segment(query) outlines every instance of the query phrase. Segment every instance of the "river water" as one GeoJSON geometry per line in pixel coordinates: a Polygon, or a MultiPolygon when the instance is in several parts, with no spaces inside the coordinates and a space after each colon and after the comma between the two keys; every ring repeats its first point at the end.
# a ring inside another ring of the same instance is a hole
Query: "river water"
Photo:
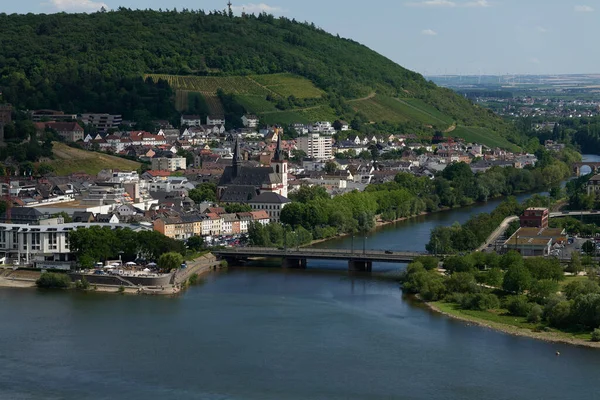
{"type": "MultiPolygon", "coordinates": [[[[396,284],[359,276],[348,276],[344,264],[309,263],[309,271],[285,271],[274,268],[233,269],[209,276],[204,283],[174,298],[123,296],[89,293],[62,293],[17,289],[0,289],[0,399],[200,399],[204,400],[367,399],[600,399],[600,351],[514,337],[445,318],[403,298],[396,284]]],[[[473,213],[492,211],[499,201],[436,214],[385,226],[367,237],[366,248],[409,250],[422,250],[432,227],[466,221],[473,213]]],[[[352,238],[342,238],[319,246],[352,248],[352,238]]],[[[375,267],[381,271],[403,268],[382,264],[375,267]]],[[[362,239],[354,239],[354,250],[362,249],[362,239]]]]}

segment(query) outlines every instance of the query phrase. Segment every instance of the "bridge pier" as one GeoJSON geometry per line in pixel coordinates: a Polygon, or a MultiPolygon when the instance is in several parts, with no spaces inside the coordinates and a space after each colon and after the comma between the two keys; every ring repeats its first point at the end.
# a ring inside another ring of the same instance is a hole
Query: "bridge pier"
{"type": "Polygon", "coordinates": [[[348,265],[349,271],[360,272],[371,272],[372,270],[372,261],[358,260],[352,260],[352,259],[348,261],[348,265]]]}
{"type": "Polygon", "coordinates": [[[305,258],[283,257],[282,260],[282,268],[301,269],[306,269],[307,267],[307,259],[305,258]]]}

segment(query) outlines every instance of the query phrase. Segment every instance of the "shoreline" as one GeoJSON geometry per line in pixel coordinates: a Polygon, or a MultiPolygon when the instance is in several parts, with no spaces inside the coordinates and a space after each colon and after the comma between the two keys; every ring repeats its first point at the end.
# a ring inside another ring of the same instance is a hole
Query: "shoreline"
{"type": "Polygon", "coordinates": [[[590,348],[600,349],[600,342],[594,342],[582,339],[562,337],[558,334],[553,332],[535,332],[525,328],[520,328],[515,326],[489,321],[479,319],[475,317],[462,316],[453,314],[442,310],[434,304],[423,300],[417,295],[415,297],[418,301],[426,306],[430,311],[444,316],[450,319],[470,323],[485,328],[514,336],[539,340],[551,343],[557,343],[590,348]]]}

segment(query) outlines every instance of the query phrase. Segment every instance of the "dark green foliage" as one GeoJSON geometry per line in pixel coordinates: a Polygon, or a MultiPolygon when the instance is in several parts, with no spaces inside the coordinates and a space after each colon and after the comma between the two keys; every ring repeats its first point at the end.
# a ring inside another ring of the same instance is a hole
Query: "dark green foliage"
{"type": "Polygon", "coordinates": [[[158,260],[158,267],[166,272],[170,272],[171,270],[180,268],[180,267],[184,260],[181,254],[176,252],[169,252],[161,255],[158,260]]]}
{"type": "Polygon", "coordinates": [[[541,306],[537,304],[536,304],[531,307],[531,308],[527,316],[527,321],[531,323],[540,323],[543,315],[543,310],[541,306]]]}
{"type": "Polygon", "coordinates": [[[186,242],[187,247],[191,250],[194,251],[199,251],[203,249],[204,247],[204,240],[202,236],[193,236],[189,238],[188,238],[186,242]]]}
{"type": "Polygon", "coordinates": [[[437,257],[429,256],[419,256],[415,258],[414,258],[413,262],[419,262],[423,265],[426,270],[432,270],[438,268],[439,263],[440,261],[437,257]]]}
{"type": "MultiPolygon", "coordinates": [[[[339,99],[362,97],[374,92],[392,96],[413,97],[424,101],[463,125],[487,127],[515,141],[516,130],[489,111],[474,105],[467,99],[448,89],[439,88],[418,74],[403,68],[355,41],[330,35],[311,24],[265,14],[231,17],[218,12],[208,14],[202,11],[171,11],[133,10],[121,8],[117,11],[88,14],[59,13],[46,15],[0,15],[0,43],[0,85],[7,100],[24,109],[55,108],[70,112],[92,111],[122,113],[124,117],[138,122],[158,118],[171,118],[176,115],[171,101],[173,93],[164,81],[154,82],[141,78],[146,73],[193,75],[240,75],[288,72],[304,76],[329,94],[322,99],[339,114],[351,118],[353,127],[360,128],[362,118],[339,99]]],[[[280,110],[300,104],[300,100],[291,96],[273,99],[280,110]]],[[[203,114],[207,109],[197,97],[189,97],[189,110],[203,114]]],[[[226,115],[239,115],[239,105],[222,97],[226,115]]],[[[231,124],[239,123],[237,118],[227,120],[231,124]]]]}
{"type": "Polygon", "coordinates": [[[507,271],[504,276],[503,285],[502,284],[503,289],[509,292],[520,294],[526,290],[530,288],[532,281],[531,275],[528,269],[521,265],[514,265],[509,267],[507,271]]]}
{"type": "Polygon", "coordinates": [[[474,263],[471,257],[463,256],[452,256],[444,260],[444,268],[450,272],[470,272],[474,271],[474,263]]]}
{"type": "Polygon", "coordinates": [[[553,326],[559,328],[567,328],[571,325],[573,320],[571,314],[571,302],[562,300],[557,302],[553,301],[548,303],[545,308],[544,313],[549,323],[553,326]]]}
{"type": "Polygon", "coordinates": [[[508,310],[511,315],[524,317],[528,315],[532,306],[529,302],[526,296],[519,295],[517,296],[510,296],[506,298],[505,302],[505,306],[508,310]]]}
{"type": "Polygon", "coordinates": [[[531,300],[539,304],[544,304],[550,296],[555,295],[559,288],[559,284],[555,281],[550,279],[543,279],[532,282],[528,295],[531,300]]]}
{"type": "Polygon", "coordinates": [[[237,213],[248,212],[252,211],[251,205],[245,204],[233,203],[235,204],[228,204],[224,207],[226,212],[229,213],[237,213]]]}
{"type": "Polygon", "coordinates": [[[71,284],[71,280],[69,276],[65,274],[61,273],[46,272],[41,275],[36,281],[36,286],[39,288],[58,289],[62,289],[69,288],[71,284]]]}
{"type": "Polygon", "coordinates": [[[591,341],[594,342],[600,342],[600,329],[596,328],[592,333],[591,337],[591,341]]]}
{"type": "Polygon", "coordinates": [[[525,267],[530,271],[532,278],[540,280],[548,280],[559,281],[564,280],[564,271],[558,259],[554,258],[548,258],[537,257],[533,258],[529,258],[524,260],[525,267]]]}
{"type": "Polygon", "coordinates": [[[446,287],[448,292],[459,293],[474,293],[479,291],[479,287],[476,282],[473,274],[468,272],[454,272],[446,281],[446,287]]]}
{"type": "Polygon", "coordinates": [[[203,183],[188,192],[188,197],[196,203],[207,202],[213,202],[217,201],[216,193],[217,189],[216,184],[212,183],[203,183]]]}
{"type": "Polygon", "coordinates": [[[421,263],[413,262],[408,266],[405,274],[402,280],[402,286],[405,291],[409,293],[416,293],[420,294],[421,298],[426,301],[434,301],[442,299],[446,292],[446,290],[443,277],[435,271],[427,271],[421,263]]]}
{"type": "Polygon", "coordinates": [[[485,274],[484,281],[487,285],[495,287],[499,287],[502,285],[503,279],[503,273],[501,269],[499,268],[493,268],[484,273],[485,274]]]}
{"type": "Polygon", "coordinates": [[[465,294],[462,298],[460,305],[463,309],[476,310],[483,311],[487,310],[496,309],[500,307],[500,302],[497,296],[493,294],[489,293],[477,293],[473,294],[465,294]]]}
{"type": "Polygon", "coordinates": [[[583,281],[579,280],[575,280],[570,282],[564,287],[563,291],[567,299],[572,300],[581,295],[594,294],[600,293],[600,286],[595,282],[591,280],[585,280],[583,281]]]}

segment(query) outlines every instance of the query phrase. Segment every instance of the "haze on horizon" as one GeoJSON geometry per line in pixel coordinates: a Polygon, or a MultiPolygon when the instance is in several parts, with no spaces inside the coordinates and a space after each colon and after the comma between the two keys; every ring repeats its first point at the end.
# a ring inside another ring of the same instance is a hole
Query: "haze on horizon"
{"type": "MultiPolygon", "coordinates": [[[[355,0],[325,2],[316,0],[293,1],[289,0],[259,0],[255,3],[233,1],[234,13],[239,14],[244,10],[250,13],[266,12],[313,23],[329,32],[360,42],[405,67],[426,75],[448,75],[562,74],[599,73],[600,53],[593,51],[593,40],[600,35],[600,24],[596,24],[600,10],[600,0],[577,0],[573,3],[557,0],[372,0],[366,5],[355,0]]],[[[22,0],[2,5],[0,11],[8,14],[15,13],[94,12],[101,8],[114,9],[121,7],[136,9],[183,9],[224,10],[227,6],[224,0],[22,0]]]]}

